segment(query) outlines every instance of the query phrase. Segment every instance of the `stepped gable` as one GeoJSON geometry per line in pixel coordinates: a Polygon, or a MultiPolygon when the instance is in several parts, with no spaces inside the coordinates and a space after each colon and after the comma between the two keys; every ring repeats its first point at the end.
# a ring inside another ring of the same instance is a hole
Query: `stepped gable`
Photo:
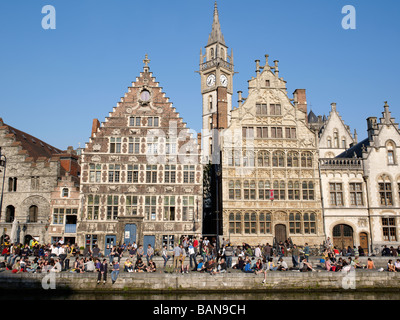
{"type": "Polygon", "coordinates": [[[35,137],[4,123],[2,119],[0,119],[0,130],[7,130],[8,134],[7,133],[6,137],[13,138],[15,139],[14,145],[20,145],[22,149],[19,153],[26,153],[27,157],[32,158],[33,161],[49,159],[53,157],[56,154],[60,154],[62,151],[35,137]]]}

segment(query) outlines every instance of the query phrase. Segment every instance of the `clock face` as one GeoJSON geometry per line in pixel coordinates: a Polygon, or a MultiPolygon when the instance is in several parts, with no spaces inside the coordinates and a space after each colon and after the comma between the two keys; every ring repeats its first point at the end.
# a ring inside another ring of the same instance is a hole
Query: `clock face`
{"type": "Polygon", "coordinates": [[[207,81],[207,86],[211,87],[212,86],[215,84],[216,78],[214,74],[212,74],[208,76],[207,81]]]}
{"type": "Polygon", "coordinates": [[[220,77],[220,81],[221,85],[224,85],[222,86],[227,87],[228,83],[228,80],[226,76],[225,75],[221,75],[220,77]]]}

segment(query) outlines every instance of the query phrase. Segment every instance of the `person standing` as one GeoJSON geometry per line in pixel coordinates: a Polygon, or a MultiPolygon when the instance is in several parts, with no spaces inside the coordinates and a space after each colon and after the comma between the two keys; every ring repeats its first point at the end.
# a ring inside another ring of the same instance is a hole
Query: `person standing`
{"type": "Polygon", "coordinates": [[[304,251],[304,255],[307,262],[309,262],[310,250],[309,245],[308,247],[308,243],[305,243],[304,251]]]}
{"type": "Polygon", "coordinates": [[[119,261],[115,261],[117,262],[113,262],[113,268],[111,274],[112,283],[113,285],[116,281],[118,277],[120,268],[120,264],[119,261]]]}
{"type": "Polygon", "coordinates": [[[231,268],[232,266],[232,259],[234,252],[233,247],[232,247],[230,242],[228,242],[227,246],[225,248],[225,254],[226,264],[227,268],[231,268]]]}
{"type": "Polygon", "coordinates": [[[296,268],[299,264],[299,249],[294,243],[292,250],[292,257],[293,267],[296,268]]]}
{"type": "Polygon", "coordinates": [[[153,258],[154,253],[154,249],[152,248],[151,244],[149,244],[147,250],[146,254],[147,264],[149,265],[150,260],[154,259],[153,258]]]}
{"type": "Polygon", "coordinates": [[[97,284],[99,284],[101,280],[102,276],[103,278],[103,284],[105,284],[107,279],[107,261],[106,259],[103,259],[103,261],[100,266],[98,276],[97,284]]]}
{"type": "Polygon", "coordinates": [[[267,261],[267,263],[272,255],[272,248],[270,244],[268,243],[266,243],[266,245],[263,250],[264,254],[265,261],[267,261]]]}
{"type": "Polygon", "coordinates": [[[192,243],[191,242],[188,248],[189,257],[190,261],[190,267],[191,269],[196,267],[197,265],[196,257],[196,253],[194,247],[192,243]],[[192,263],[193,260],[193,265],[192,263]]]}
{"type": "Polygon", "coordinates": [[[163,247],[162,256],[164,260],[164,267],[166,267],[167,261],[172,257],[168,255],[168,252],[167,247],[165,244],[163,247]]]}
{"type": "Polygon", "coordinates": [[[176,273],[179,267],[180,258],[182,251],[181,253],[181,249],[178,243],[177,243],[173,250],[173,257],[174,255],[173,266],[174,270],[176,273]]]}

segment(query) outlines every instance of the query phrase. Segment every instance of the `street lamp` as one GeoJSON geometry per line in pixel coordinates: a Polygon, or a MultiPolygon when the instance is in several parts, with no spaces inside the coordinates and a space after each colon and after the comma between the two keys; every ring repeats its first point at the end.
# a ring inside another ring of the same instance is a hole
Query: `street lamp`
{"type": "Polygon", "coordinates": [[[0,148],[0,172],[3,171],[3,175],[2,188],[0,200],[0,218],[2,213],[3,197],[4,189],[6,170],[6,157],[3,153],[2,155],[2,150],[0,146],[0,148]],[[1,168],[5,168],[3,169],[1,169],[1,168]]]}

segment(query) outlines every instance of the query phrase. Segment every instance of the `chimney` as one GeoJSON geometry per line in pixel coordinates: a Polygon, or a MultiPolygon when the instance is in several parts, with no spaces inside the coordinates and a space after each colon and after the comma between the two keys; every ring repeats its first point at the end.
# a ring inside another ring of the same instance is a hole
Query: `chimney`
{"type": "Polygon", "coordinates": [[[296,89],[293,94],[294,98],[295,106],[300,110],[304,112],[305,112],[307,118],[307,107],[306,94],[306,90],[304,89],[296,89]]]}
{"type": "Polygon", "coordinates": [[[238,91],[238,107],[240,107],[241,106],[243,101],[242,96],[242,91],[238,91]]]}
{"type": "Polygon", "coordinates": [[[92,128],[92,130],[91,137],[95,136],[94,135],[97,131],[100,126],[100,123],[98,119],[93,119],[92,128]]]}
{"type": "Polygon", "coordinates": [[[367,124],[368,138],[371,142],[372,141],[372,137],[375,133],[375,130],[377,130],[377,118],[375,117],[371,117],[367,118],[367,124]]]}

